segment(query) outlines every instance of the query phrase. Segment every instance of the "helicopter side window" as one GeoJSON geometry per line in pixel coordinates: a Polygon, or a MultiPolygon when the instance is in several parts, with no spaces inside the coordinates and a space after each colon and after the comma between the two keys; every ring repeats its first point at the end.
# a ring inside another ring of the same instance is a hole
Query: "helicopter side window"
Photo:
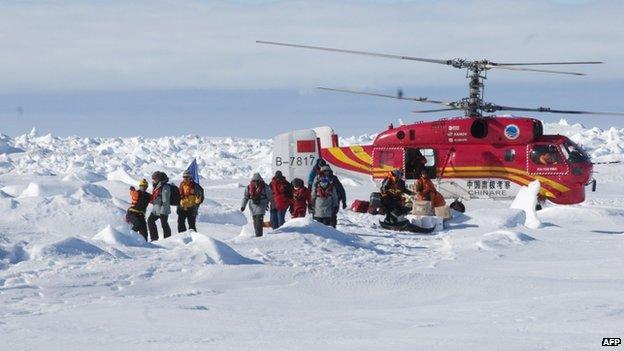
{"type": "Polygon", "coordinates": [[[552,145],[534,145],[530,155],[531,160],[538,165],[556,165],[562,163],[561,159],[556,146],[551,144],[552,145]]]}
{"type": "Polygon", "coordinates": [[[393,168],[395,161],[395,151],[391,150],[384,150],[380,152],[379,161],[380,165],[383,166],[392,166],[393,168]]]}

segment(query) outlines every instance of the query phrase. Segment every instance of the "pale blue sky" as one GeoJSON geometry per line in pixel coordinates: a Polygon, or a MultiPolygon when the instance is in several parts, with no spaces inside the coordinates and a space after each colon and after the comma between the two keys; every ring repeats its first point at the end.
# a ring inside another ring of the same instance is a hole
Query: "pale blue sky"
{"type": "MultiPolygon", "coordinates": [[[[16,136],[35,126],[41,131],[60,135],[75,134],[92,136],[193,134],[268,137],[290,129],[328,124],[344,135],[377,131],[400,118],[408,121],[452,114],[415,116],[408,111],[428,106],[357,96],[315,92],[314,86],[363,89],[394,93],[399,86],[408,94],[448,100],[462,98],[466,93],[465,72],[443,66],[255,45],[257,39],[281,41],[436,58],[488,58],[496,61],[603,60],[606,65],[573,68],[589,74],[585,78],[511,72],[490,72],[485,98],[502,105],[624,111],[624,37],[624,8],[619,1],[383,1],[248,1],[53,1],[0,3],[0,121],[0,132],[16,136]]],[[[552,121],[564,117],[590,125],[624,127],[622,118],[536,115],[552,121]]]]}

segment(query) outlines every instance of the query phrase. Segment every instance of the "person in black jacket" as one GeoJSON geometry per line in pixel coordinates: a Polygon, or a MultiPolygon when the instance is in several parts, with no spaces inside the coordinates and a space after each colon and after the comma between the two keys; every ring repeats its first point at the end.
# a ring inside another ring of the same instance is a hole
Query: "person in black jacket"
{"type": "Polygon", "coordinates": [[[142,179],[139,183],[139,187],[138,191],[134,186],[130,186],[131,205],[126,214],[126,221],[132,225],[132,230],[141,234],[147,242],[148,229],[146,222],[145,213],[150,200],[151,194],[147,192],[148,184],[147,179],[142,179]]]}
{"type": "MultiPolygon", "coordinates": [[[[339,201],[342,205],[342,209],[346,209],[347,206],[346,201],[346,192],[344,187],[337,176],[334,175],[332,170],[330,168],[326,173],[329,177],[334,185],[335,186],[339,201]]],[[[336,229],[337,223],[337,214],[339,211],[339,207],[334,207],[333,213],[330,221],[330,225],[336,229]]]]}
{"type": "Polygon", "coordinates": [[[388,223],[396,223],[398,217],[404,214],[403,209],[402,195],[404,194],[413,195],[414,193],[406,188],[405,182],[402,178],[403,174],[400,169],[395,169],[384,179],[381,185],[381,201],[386,214],[384,221],[388,223]]]}

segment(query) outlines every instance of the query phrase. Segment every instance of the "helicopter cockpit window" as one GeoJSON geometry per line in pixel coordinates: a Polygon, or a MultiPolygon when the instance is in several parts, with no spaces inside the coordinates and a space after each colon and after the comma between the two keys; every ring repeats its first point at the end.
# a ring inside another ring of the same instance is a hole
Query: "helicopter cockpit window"
{"type": "Polygon", "coordinates": [[[552,145],[534,145],[531,152],[530,157],[533,162],[538,165],[554,165],[559,164],[562,162],[556,146],[551,144],[552,145]]]}
{"type": "Polygon", "coordinates": [[[586,152],[577,145],[570,141],[566,141],[563,145],[562,150],[565,157],[570,163],[574,163],[585,162],[589,160],[589,157],[586,152]]]}

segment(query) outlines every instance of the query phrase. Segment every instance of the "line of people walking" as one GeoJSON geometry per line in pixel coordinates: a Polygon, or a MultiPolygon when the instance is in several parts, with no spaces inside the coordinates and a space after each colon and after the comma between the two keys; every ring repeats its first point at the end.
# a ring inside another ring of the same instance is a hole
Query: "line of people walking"
{"type": "Polygon", "coordinates": [[[289,182],[283,175],[281,171],[276,171],[274,176],[267,185],[259,173],[254,174],[249,184],[245,189],[241,206],[242,213],[248,206],[253,219],[255,236],[259,237],[263,235],[264,218],[268,208],[270,212],[270,224],[273,229],[281,227],[285,222],[286,213],[290,212],[291,218],[305,217],[308,211],[312,214],[313,218],[317,221],[335,228],[337,224],[337,215],[342,203],[342,209],[346,209],[346,191],[338,178],[324,160],[319,159],[310,173],[307,188],[302,179],[296,178],[289,182]]]}
{"type": "Polygon", "coordinates": [[[126,214],[126,221],[132,226],[132,230],[142,235],[147,242],[148,234],[151,241],[160,239],[156,222],[159,221],[163,232],[163,238],[171,237],[171,230],[168,221],[172,206],[176,206],[178,232],[186,232],[188,222],[188,230],[196,231],[196,220],[199,207],[204,200],[204,189],[194,181],[191,172],[187,170],[183,174],[183,179],[179,186],[169,183],[169,179],[165,172],[157,171],[152,174],[152,192],[148,193],[148,180],[142,179],[138,185],[138,189],[131,185],[130,190],[131,205],[126,214]],[[150,213],[146,220],[147,207],[152,204],[150,213]]]}

